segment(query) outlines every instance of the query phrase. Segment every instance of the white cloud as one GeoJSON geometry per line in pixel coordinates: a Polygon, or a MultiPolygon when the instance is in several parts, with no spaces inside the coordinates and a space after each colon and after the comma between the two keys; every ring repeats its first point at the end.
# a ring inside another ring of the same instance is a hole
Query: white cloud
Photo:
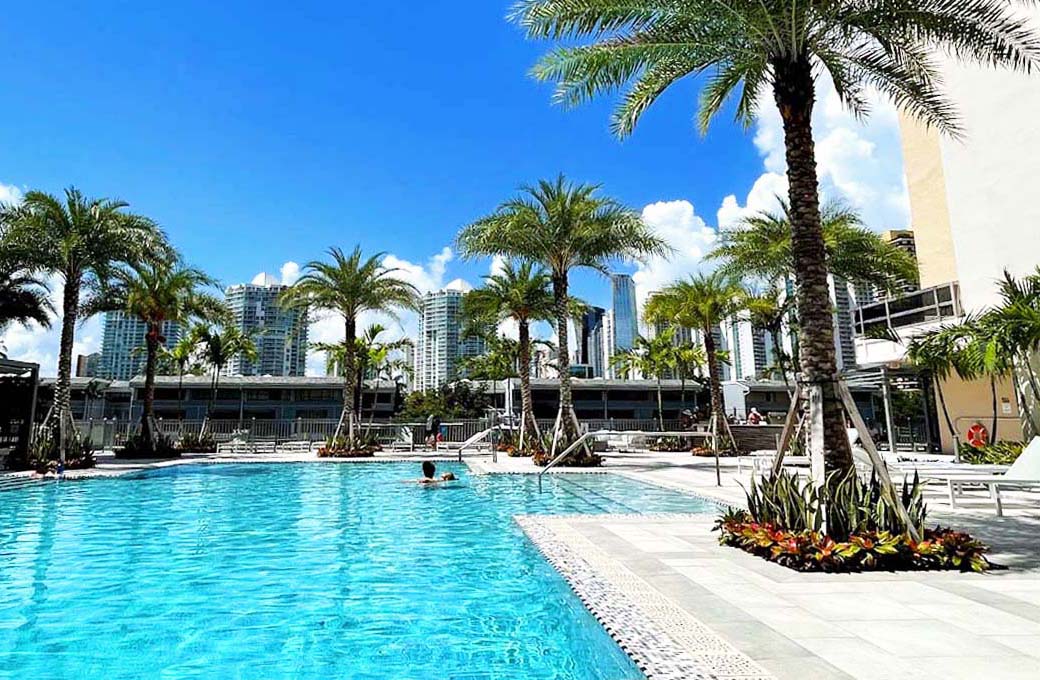
{"type": "Polygon", "coordinates": [[[633,276],[640,306],[650,292],[660,289],[677,279],[685,277],[697,270],[705,253],[709,250],[716,237],[716,233],[696,212],[693,204],[684,199],[649,204],[642,210],[642,218],[657,234],[668,242],[676,251],[668,258],[655,257],[644,263],[639,263],[633,276]]]}
{"type": "MultiPolygon", "coordinates": [[[[818,80],[817,101],[813,119],[816,154],[821,193],[824,199],[840,199],[858,211],[868,226],[878,231],[905,227],[909,222],[909,203],[904,179],[898,115],[894,106],[875,94],[870,97],[871,115],[861,121],[845,109],[828,78],[818,80]]],[[[726,197],[719,211],[719,225],[725,227],[749,212],[773,207],[772,193],[786,194],[786,161],[781,118],[770,98],[763,96],[753,142],[762,156],[764,170],[741,207],[734,195],[726,197]]]]}
{"type": "Polygon", "coordinates": [[[281,281],[281,285],[293,285],[299,277],[300,273],[300,267],[298,263],[292,261],[288,261],[280,267],[281,281]]]}
{"type": "Polygon", "coordinates": [[[24,193],[17,186],[4,184],[3,182],[0,182],[0,204],[5,204],[20,203],[24,193]]]}
{"type": "MultiPolygon", "coordinates": [[[[34,322],[26,326],[14,324],[7,327],[0,335],[0,346],[4,347],[8,357],[15,360],[39,363],[41,376],[52,377],[56,375],[60,345],[61,323],[60,311],[63,286],[60,276],[52,276],[47,279],[50,286],[52,302],[59,314],[54,317],[50,328],[45,328],[34,322]]],[[[102,332],[101,316],[96,316],[77,324],[73,349],[73,372],[75,368],[75,357],[99,351],[101,346],[102,332]]]]}

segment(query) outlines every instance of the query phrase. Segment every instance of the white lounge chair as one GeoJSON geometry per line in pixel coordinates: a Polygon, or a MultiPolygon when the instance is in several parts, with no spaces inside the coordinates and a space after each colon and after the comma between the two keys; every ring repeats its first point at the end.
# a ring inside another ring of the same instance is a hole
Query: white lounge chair
{"type": "Polygon", "coordinates": [[[956,497],[963,495],[965,486],[984,486],[988,488],[990,496],[994,503],[997,516],[1003,516],[1003,508],[1000,493],[1000,487],[1027,488],[1040,488],[1040,437],[1035,437],[1003,475],[975,476],[962,476],[952,477],[948,480],[949,498],[952,507],[956,507],[956,497]]]}

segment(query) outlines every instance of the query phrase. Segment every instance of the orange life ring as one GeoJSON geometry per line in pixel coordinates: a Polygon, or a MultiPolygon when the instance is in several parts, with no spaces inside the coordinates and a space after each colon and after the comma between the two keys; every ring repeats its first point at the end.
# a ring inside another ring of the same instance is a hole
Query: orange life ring
{"type": "Polygon", "coordinates": [[[988,432],[985,426],[980,423],[975,423],[967,430],[967,441],[972,447],[981,448],[989,444],[988,432]]]}

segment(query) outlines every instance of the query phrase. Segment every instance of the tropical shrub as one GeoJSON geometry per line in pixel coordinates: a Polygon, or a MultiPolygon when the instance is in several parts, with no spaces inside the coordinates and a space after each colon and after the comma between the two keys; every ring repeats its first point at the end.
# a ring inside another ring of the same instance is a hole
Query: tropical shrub
{"type": "MultiPolygon", "coordinates": [[[[556,465],[564,467],[575,467],[584,468],[601,466],[604,460],[602,456],[585,449],[584,447],[581,446],[556,465]]],[[[551,441],[548,446],[544,447],[533,454],[532,461],[536,466],[542,467],[546,466],[551,462],[554,457],[550,455],[551,447],[551,441]]]]}
{"type": "Polygon", "coordinates": [[[822,492],[809,480],[800,480],[797,474],[782,471],[753,481],[747,492],[747,510],[729,508],[722,513],[714,528],[720,532],[720,543],[739,548],[791,568],[806,571],[845,571],[907,569],[952,569],[984,571],[991,566],[985,557],[988,547],[966,534],[943,528],[925,529],[927,512],[923,499],[920,481],[916,474],[912,481],[904,480],[898,499],[905,509],[922,540],[914,541],[900,519],[893,504],[882,492],[882,486],[875,475],[866,483],[852,473],[824,485],[822,492]],[[821,502],[821,494],[829,495],[825,502],[821,502]]]}
{"type": "Polygon", "coordinates": [[[961,460],[966,463],[979,464],[1009,465],[1015,462],[1024,448],[1023,442],[999,441],[982,447],[975,447],[963,442],[959,450],[961,460]]]}
{"type": "Polygon", "coordinates": [[[323,446],[318,449],[318,457],[372,457],[377,451],[381,451],[382,447],[374,436],[356,436],[356,445],[353,449],[349,446],[348,437],[342,435],[336,438],[330,437],[323,446]]]}
{"type": "Polygon", "coordinates": [[[648,450],[662,452],[684,452],[692,450],[691,440],[679,437],[661,437],[653,440],[647,445],[648,450]]]}
{"type": "Polygon", "coordinates": [[[177,448],[183,453],[215,453],[217,450],[217,445],[215,440],[211,434],[207,433],[199,435],[192,433],[188,433],[183,435],[178,443],[177,448]]]}
{"type": "MultiPolygon", "coordinates": [[[[57,440],[52,430],[44,430],[36,438],[27,452],[13,452],[3,461],[6,469],[16,471],[33,470],[39,474],[56,473],[60,458],[57,440]]],[[[87,442],[72,438],[67,447],[64,469],[68,470],[94,468],[96,464],[94,452],[87,442]]]]}
{"type": "Polygon", "coordinates": [[[138,459],[171,458],[180,457],[181,451],[174,444],[171,438],[167,435],[160,433],[154,434],[154,446],[147,440],[143,434],[139,433],[129,437],[122,448],[115,450],[115,457],[119,459],[138,459]]]}

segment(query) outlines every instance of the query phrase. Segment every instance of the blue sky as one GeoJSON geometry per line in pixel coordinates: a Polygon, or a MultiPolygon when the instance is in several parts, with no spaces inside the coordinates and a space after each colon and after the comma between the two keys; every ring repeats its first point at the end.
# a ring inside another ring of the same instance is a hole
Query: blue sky
{"type": "MultiPolygon", "coordinates": [[[[767,116],[750,132],[722,119],[705,138],[694,129],[696,81],[685,82],[664,97],[631,138],[621,143],[608,132],[609,100],[570,111],[550,104],[551,86],[530,80],[526,72],[548,45],[526,42],[518,29],[506,22],[507,0],[476,0],[454,3],[304,3],[300,5],[234,2],[131,3],[95,1],[61,8],[22,2],[8,7],[0,27],[0,112],[0,181],[9,196],[31,187],[55,192],[72,183],[91,195],[120,197],[161,223],[188,260],[229,284],[249,280],[260,270],[277,272],[287,260],[303,264],[331,245],[388,251],[421,269],[432,285],[460,277],[476,283],[489,265],[448,260],[443,275],[429,260],[449,244],[460,226],[492,209],[519,184],[563,172],[573,179],[603,183],[606,191],[636,209],[664,201],[658,212],[681,254],[674,266],[646,269],[642,288],[658,285],[653,271],[680,274],[693,269],[728,196],[731,214],[762,204],[782,186],[783,158],[778,156],[777,126],[767,116]]],[[[824,171],[824,188],[878,213],[879,230],[906,218],[897,145],[892,143],[892,117],[863,127],[838,113],[821,123],[837,130],[830,180],[824,171]],[[865,158],[878,167],[864,175],[865,158]]],[[[597,304],[607,302],[607,286],[601,279],[578,277],[578,292],[597,304]]]]}

